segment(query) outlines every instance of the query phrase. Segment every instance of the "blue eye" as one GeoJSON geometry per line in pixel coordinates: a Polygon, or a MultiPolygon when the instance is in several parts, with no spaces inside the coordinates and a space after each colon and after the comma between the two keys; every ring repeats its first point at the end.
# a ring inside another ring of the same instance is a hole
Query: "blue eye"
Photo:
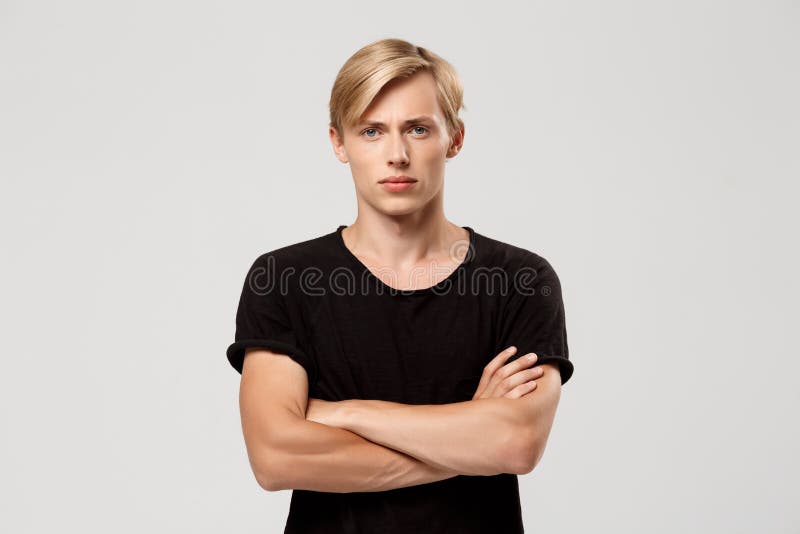
{"type": "MultiPolygon", "coordinates": [[[[377,135],[377,128],[367,128],[362,131],[359,135],[365,136],[369,138],[375,138],[377,135]],[[368,132],[376,132],[376,135],[369,135],[368,132]]],[[[416,126],[411,129],[414,130],[417,135],[423,135],[428,132],[427,128],[423,126],[416,126]],[[423,131],[418,131],[420,129],[423,131]]]]}

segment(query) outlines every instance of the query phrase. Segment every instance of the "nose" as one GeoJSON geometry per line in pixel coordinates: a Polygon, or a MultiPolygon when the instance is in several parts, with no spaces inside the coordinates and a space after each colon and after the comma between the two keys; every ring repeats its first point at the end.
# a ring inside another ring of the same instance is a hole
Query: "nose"
{"type": "Polygon", "coordinates": [[[395,166],[404,166],[408,164],[409,160],[408,154],[403,136],[399,135],[400,136],[392,136],[389,142],[387,143],[388,147],[388,164],[395,166]]]}

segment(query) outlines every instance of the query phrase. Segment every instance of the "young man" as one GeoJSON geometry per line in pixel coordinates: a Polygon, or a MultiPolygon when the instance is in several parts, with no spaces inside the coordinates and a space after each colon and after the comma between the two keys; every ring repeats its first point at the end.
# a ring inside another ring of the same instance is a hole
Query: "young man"
{"type": "Polygon", "coordinates": [[[328,234],[259,255],[247,274],[236,317],[235,341],[226,352],[231,365],[241,373],[240,402],[243,431],[249,460],[258,483],[267,490],[293,489],[285,533],[523,533],[517,476],[531,471],[543,455],[563,384],[572,376],[560,282],[549,261],[532,252],[491,238],[446,220],[443,209],[445,163],[462,148],[465,129],[457,112],[463,107],[461,84],[452,66],[434,53],[399,39],[384,39],[362,48],[343,65],[332,90],[330,136],[337,159],[351,167],[359,212],[355,221],[328,234]]]}

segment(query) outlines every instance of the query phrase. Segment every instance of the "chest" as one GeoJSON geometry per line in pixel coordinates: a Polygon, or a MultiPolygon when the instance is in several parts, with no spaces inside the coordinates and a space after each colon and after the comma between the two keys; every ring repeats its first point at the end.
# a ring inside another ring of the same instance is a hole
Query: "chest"
{"type": "Polygon", "coordinates": [[[376,399],[413,404],[436,404],[462,401],[471,399],[485,365],[495,356],[497,311],[493,301],[479,295],[417,295],[396,297],[387,295],[349,296],[329,295],[311,299],[306,303],[307,331],[305,337],[306,349],[314,356],[320,375],[314,389],[318,397],[327,400],[342,400],[350,398],[376,399]]]}

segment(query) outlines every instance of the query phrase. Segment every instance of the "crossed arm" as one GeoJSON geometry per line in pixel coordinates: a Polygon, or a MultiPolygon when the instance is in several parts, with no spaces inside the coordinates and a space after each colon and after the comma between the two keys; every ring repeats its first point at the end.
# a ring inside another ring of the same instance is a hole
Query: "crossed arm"
{"type": "Polygon", "coordinates": [[[462,474],[526,473],[536,465],[543,451],[560,393],[560,375],[557,368],[546,365],[534,391],[518,399],[488,398],[443,405],[407,405],[382,401],[349,400],[340,402],[328,402],[309,398],[305,370],[289,357],[262,350],[251,350],[245,359],[240,388],[240,404],[243,430],[251,466],[258,482],[265,490],[298,489],[333,492],[380,491],[438,481],[462,474]]]}
{"type": "Polygon", "coordinates": [[[351,431],[371,441],[404,453],[438,469],[469,475],[491,475],[502,473],[524,474],[530,472],[541,458],[551,428],[559,398],[561,382],[558,367],[552,364],[543,364],[544,375],[537,381],[537,389],[519,399],[499,398],[484,398],[456,403],[436,405],[411,405],[378,400],[349,400],[333,402],[310,398],[306,415],[307,420],[351,431]]]}

